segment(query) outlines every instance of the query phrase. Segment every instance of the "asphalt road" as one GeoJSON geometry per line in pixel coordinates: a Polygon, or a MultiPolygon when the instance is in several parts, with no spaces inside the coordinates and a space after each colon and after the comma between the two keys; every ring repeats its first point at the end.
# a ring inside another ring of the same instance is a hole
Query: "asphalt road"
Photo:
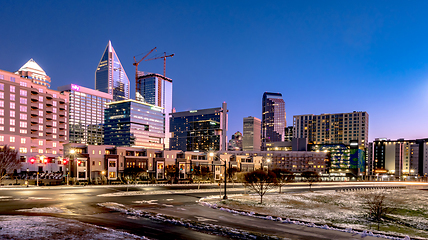
{"type": "MultiPolygon", "coordinates": [[[[360,235],[353,236],[352,234],[289,224],[285,224],[233,214],[198,205],[197,202],[200,198],[212,195],[219,194],[217,185],[202,185],[201,189],[212,192],[196,192],[180,193],[177,189],[196,189],[198,186],[142,186],[132,187],[115,186],[93,187],[43,187],[37,188],[33,187],[17,189],[0,189],[0,215],[41,215],[75,219],[84,222],[119,230],[154,239],[225,239],[227,238],[190,229],[182,226],[151,220],[147,218],[131,216],[122,213],[98,206],[99,203],[113,202],[121,204],[129,208],[155,213],[159,213],[174,217],[202,223],[214,224],[252,232],[257,232],[292,239],[362,239],[360,235]],[[103,194],[121,193],[126,191],[131,192],[138,191],[147,192],[147,195],[122,196],[99,196],[103,194]],[[28,212],[16,211],[22,209],[47,208],[61,209],[61,212],[48,213],[44,212],[28,212]],[[162,194],[150,194],[154,191],[162,191],[162,194]]],[[[341,188],[350,186],[342,184],[319,184],[316,188],[327,190],[341,188]]],[[[283,191],[307,191],[308,187],[304,184],[297,184],[283,189],[283,191]]],[[[242,188],[241,190],[229,188],[230,193],[243,193],[242,188]]],[[[363,239],[371,239],[370,236],[363,239]]]]}

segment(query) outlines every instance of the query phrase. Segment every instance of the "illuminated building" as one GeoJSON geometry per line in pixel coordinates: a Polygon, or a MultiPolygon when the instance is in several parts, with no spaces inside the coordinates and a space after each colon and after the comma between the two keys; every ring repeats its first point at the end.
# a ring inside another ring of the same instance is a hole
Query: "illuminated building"
{"type": "Polygon", "coordinates": [[[255,117],[250,116],[243,119],[243,139],[242,143],[244,152],[245,151],[260,151],[261,143],[261,120],[255,117]]]}
{"type": "Polygon", "coordinates": [[[30,79],[33,83],[45,86],[50,89],[50,83],[51,81],[49,76],[47,76],[45,71],[32,59],[31,59],[26,63],[17,71],[14,73],[24,78],[30,79]]]}
{"type": "Polygon", "coordinates": [[[112,101],[112,95],[102,92],[73,84],[62,86],[57,88],[60,91],[69,93],[69,101],[70,105],[69,112],[69,143],[79,143],[93,145],[103,145],[104,133],[103,129],[104,119],[104,109],[106,108],[106,104],[112,101]]]}
{"type": "Polygon", "coordinates": [[[107,93],[113,96],[113,100],[116,101],[125,100],[130,98],[130,84],[129,80],[113,47],[112,46],[111,41],[109,41],[95,72],[95,89],[99,91],[107,93]]]}
{"type": "Polygon", "coordinates": [[[262,144],[268,142],[277,142],[284,141],[285,134],[286,120],[285,103],[280,93],[274,93],[266,92],[263,94],[262,107],[262,144]]]}

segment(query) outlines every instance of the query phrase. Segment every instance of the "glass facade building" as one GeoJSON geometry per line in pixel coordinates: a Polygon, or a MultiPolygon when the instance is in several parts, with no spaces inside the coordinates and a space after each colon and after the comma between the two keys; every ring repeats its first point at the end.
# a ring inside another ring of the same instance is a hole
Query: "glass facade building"
{"type": "Polygon", "coordinates": [[[110,40],[102,56],[97,68],[95,72],[95,89],[99,91],[107,93],[113,95],[114,101],[118,101],[125,100],[130,98],[130,83],[128,78],[114,49],[111,44],[110,40]]]}
{"type": "Polygon", "coordinates": [[[105,138],[104,143],[107,145],[123,146],[138,147],[150,149],[164,149],[164,139],[165,135],[164,130],[164,115],[161,108],[153,105],[133,100],[123,100],[125,101],[120,101],[108,103],[108,107],[105,111],[105,119],[104,130],[105,138]]]}
{"type": "Polygon", "coordinates": [[[136,100],[157,106],[162,108],[162,112],[164,113],[166,118],[165,125],[165,148],[169,150],[170,127],[170,123],[169,118],[172,111],[172,79],[163,76],[159,74],[154,73],[150,73],[138,77],[138,80],[136,86],[136,100]]]}
{"type": "Polygon", "coordinates": [[[58,88],[59,91],[68,92],[70,105],[69,110],[69,143],[80,143],[92,145],[103,145],[104,141],[104,132],[103,128],[104,120],[104,109],[106,108],[106,104],[112,101],[112,95],[102,92],[73,84],[69,84],[58,88]]]}
{"type": "Polygon", "coordinates": [[[275,142],[284,141],[286,122],[285,102],[284,101],[281,93],[274,93],[266,92],[263,94],[262,105],[262,143],[271,142],[275,142]]]}
{"type": "Polygon", "coordinates": [[[224,123],[224,116],[227,120],[227,114],[223,115],[223,108],[212,108],[210,109],[197,110],[182,112],[172,113],[170,120],[170,133],[171,131],[170,146],[170,150],[195,151],[219,151],[222,147],[223,135],[227,126],[223,127],[224,123]]]}

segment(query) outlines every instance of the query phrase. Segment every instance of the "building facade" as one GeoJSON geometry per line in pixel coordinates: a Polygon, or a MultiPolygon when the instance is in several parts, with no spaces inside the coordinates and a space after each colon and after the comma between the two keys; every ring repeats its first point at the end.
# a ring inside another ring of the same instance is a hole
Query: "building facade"
{"type": "Polygon", "coordinates": [[[261,143],[261,120],[255,117],[250,116],[243,119],[243,150],[246,151],[260,151],[261,143]]]}
{"type": "Polygon", "coordinates": [[[285,102],[284,101],[281,93],[274,93],[266,92],[263,94],[262,105],[262,143],[271,142],[277,142],[284,141],[285,134],[286,120],[285,102]]]}
{"type": "Polygon", "coordinates": [[[62,145],[68,142],[68,93],[61,93],[57,91],[49,89],[46,84],[40,84],[33,82],[34,79],[25,78],[10,72],[0,70],[0,145],[7,145],[19,151],[23,165],[22,170],[27,168],[31,171],[46,171],[44,163],[49,160],[50,161],[63,155],[62,145]],[[30,158],[35,161],[30,163],[30,158]]]}
{"type": "Polygon", "coordinates": [[[109,41],[95,72],[95,89],[99,91],[107,93],[113,96],[114,101],[126,100],[130,98],[130,83],[126,73],[110,41],[109,41]]]}
{"type": "Polygon", "coordinates": [[[162,111],[165,115],[165,149],[169,149],[170,127],[170,114],[172,111],[172,79],[163,76],[159,74],[154,73],[150,73],[138,77],[136,85],[136,100],[139,101],[148,103],[162,108],[162,111]]]}
{"type": "Polygon", "coordinates": [[[317,115],[310,114],[304,115],[297,115],[293,117],[294,137],[299,138],[307,138],[310,144],[341,144],[350,145],[352,141],[356,141],[361,148],[364,148],[368,146],[368,138],[369,116],[367,112],[357,112],[355,111],[351,113],[325,114],[317,115]]]}
{"type": "Polygon", "coordinates": [[[223,103],[222,107],[216,108],[197,110],[181,112],[171,113],[170,124],[170,133],[171,131],[170,146],[170,150],[193,151],[213,151],[226,150],[227,142],[226,138],[228,121],[227,118],[227,104],[223,103]]]}
{"type": "Polygon", "coordinates": [[[149,149],[164,149],[164,139],[165,135],[164,130],[164,124],[165,118],[160,107],[145,103],[129,99],[127,100],[107,103],[108,108],[106,110],[105,108],[104,141],[106,145],[122,146],[137,147],[149,149]]]}
{"type": "Polygon", "coordinates": [[[232,139],[229,140],[228,149],[230,151],[242,151],[242,143],[243,135],[238,130],[236,133],[232,135],[232,139]]]}
{"type": "Polygon", "coordinates": [[[58,91],[69,93],[69,101],[70,105],[69,110],[69,143],[79,143],[93,145],[104,145],[104,110],[107,106],[106,104],[112,101],[112,95],[102,92],[73,84],[58,87],[58,91]]]}
{"type": "Polygon", "coordinates": [[[34,83],[40,85],[47,86],[45,87],[50,88],[50,84],[51,80],[49,76],[47,76],[46,72],[32,59],[31,59],[25,64],[17,71],[14,73],[24,78],[26,78],[30,80],[34,83]]]}

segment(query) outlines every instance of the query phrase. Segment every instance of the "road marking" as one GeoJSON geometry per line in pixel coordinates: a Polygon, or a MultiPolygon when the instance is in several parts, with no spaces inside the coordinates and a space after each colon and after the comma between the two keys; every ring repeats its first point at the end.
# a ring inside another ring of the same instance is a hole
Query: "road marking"
{"type": "Polygon", "coordinates": [[[173,201],[175,199],[165,199],[168,201],[173,201]]]}
{"type": "Polygon", "coordinates": [[[162,203],[163,206],[168,207],[175,207],[173,205],[163,204],[162,203]]]}
{"type": "Polygon", "coordinates": [[[186,209],[182,208],[176,208],[179,210],[186,211],[186,209]]]}
{"type": "Polygon", "coordinates": [[[133,201],[133,203],[140,204],[145,204],[143,203],[154,205],[159,204],[154,202],[159,201],[157,200],[150,200],[148,201],[133,201]]]}
{"type": "Polygon", "coordinates": [[[197,220],[201,222],[208,221],[212,221],[217,222],[217,220],[207,218],[198,216],[196,216],[194,217],[198,219],[197,220]]]}

